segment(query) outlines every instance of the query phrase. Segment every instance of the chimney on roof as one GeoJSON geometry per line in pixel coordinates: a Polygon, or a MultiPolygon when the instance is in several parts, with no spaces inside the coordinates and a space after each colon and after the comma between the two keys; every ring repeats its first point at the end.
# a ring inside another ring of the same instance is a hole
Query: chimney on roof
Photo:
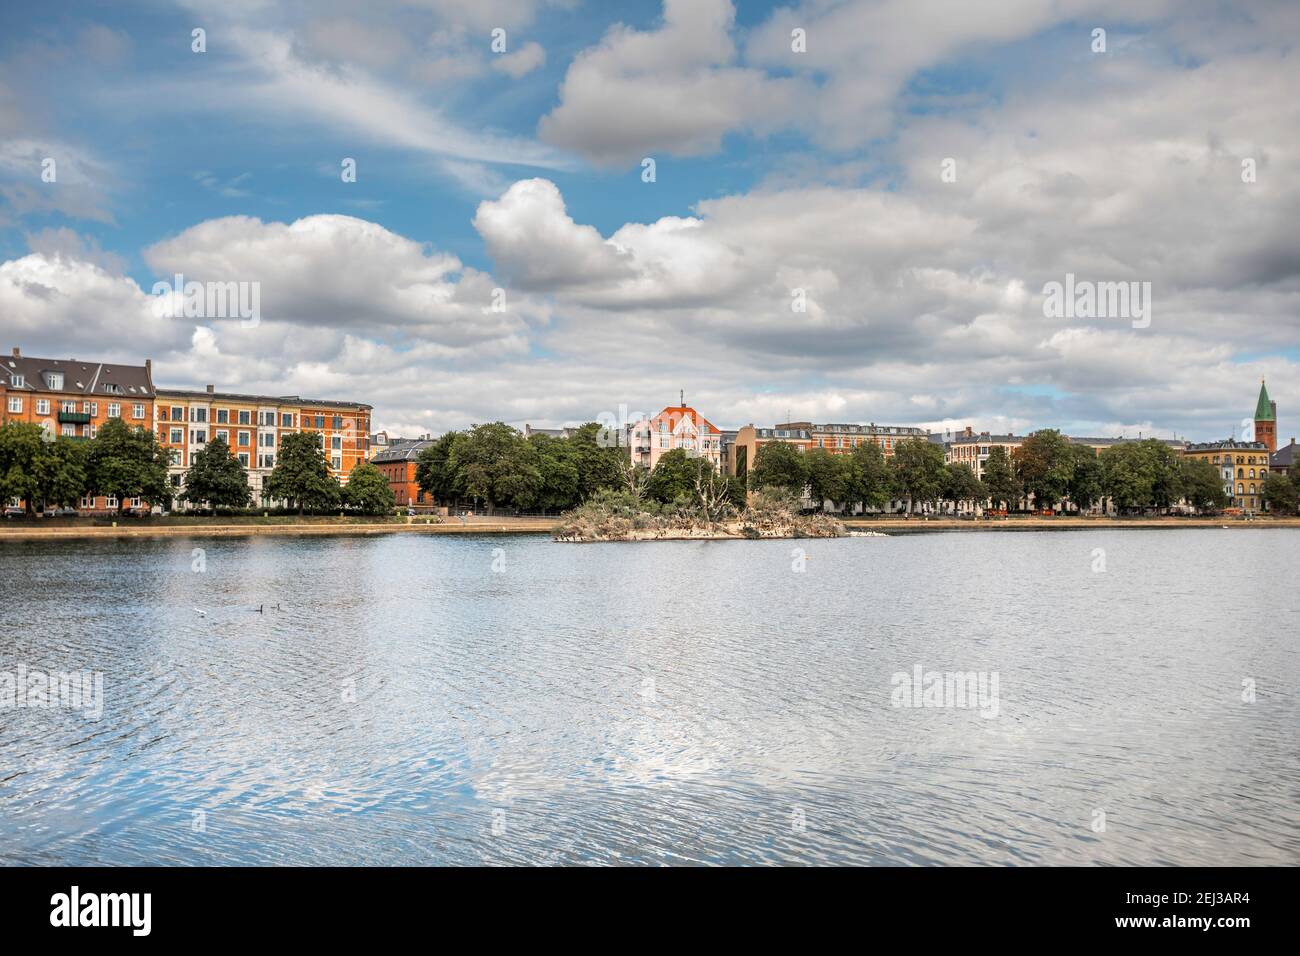
{"type": "Polygon", "coordinates": [[[205,386],[208,394],[214,394],[214,385],[210,384],[205,386]]]}
{"type": "Polygon", "coordinates": [[[13,347],[12,352],[13,357],[18,358],[16,357],[21,357],[20,348],[18,347],[13,347]]]}
{"type": "Polygon", "coordinates": [[[150,371],[152,367],[150,358],[145,358],[145,368],[150,371]]]}
{"type": "Polygon", "coordinates": [[[965,436],[968,438],[973,436],[973,430],[971,426],[967,425],[965,428],[965,436]]]}

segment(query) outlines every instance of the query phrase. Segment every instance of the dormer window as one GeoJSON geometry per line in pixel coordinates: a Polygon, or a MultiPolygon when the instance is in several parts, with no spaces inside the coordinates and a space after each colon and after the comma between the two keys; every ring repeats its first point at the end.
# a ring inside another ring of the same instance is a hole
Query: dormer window
{"type": "Polygon", "coordinates": [[[62,390],[63,386],[63,374],[60,372],[48,372],[46,375],[47,386],[52,390],[62,390]]]}
{"type": "Polygon", "coordinates": [[[23,375],[17,374],[13,374],[11,378],[12,387],[19,388],[25,387],[25,379],[23,375]]]}
{"type": "Polygon", "coordinates": [[[115,383],[104,383],[104,392],[112,394],[121,394],[122,390],[121,386],[115,383]]]}

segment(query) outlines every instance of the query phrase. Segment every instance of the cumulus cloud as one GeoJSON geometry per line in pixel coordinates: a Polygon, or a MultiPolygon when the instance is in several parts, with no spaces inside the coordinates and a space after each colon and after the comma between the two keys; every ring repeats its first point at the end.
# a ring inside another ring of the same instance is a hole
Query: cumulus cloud
{"type": "Polygon", "coordinates": [[[70,246],[67,236],[44,236],[36,241],[48,250],[0,263],[0,312],[6,337],[29,354],[139,362],[142,351],[172,348],[183,342],[188,332],[177,323],[156,316],[152,299],[132,279],[109,271],[94,263],[66,255],[51,246],[70,246]]]}
{"type": "Polygon", "coordinates": [[[424,341],[455,349],[518,342],[528,327],[518,310],[495,311],[492,278],[462,264],[456,257],[429,251],[419,244],[364,219],[338,215],[318,215],[287,223],[265,223],[256,218],[239,216],[206,221],[145,250],[144,259],[160,277],[182,273],[188,282],[259,282],[264,317],[314,330],[327,328],[424,341]]]}
{"type": "Polygon", "coordinates": [[[599,165],[625,164],[660,149],[674,155],[695,155],[716,151],[724,134],[736,128],[777,127],[793,116],[799,87],[795,81],[769,77],[762,71],[735,66],[735,49],[730,34],[736,12],[729,0],[665,0],[663,25],[655,31],[638,31],[621,24],[611,29],[596,47],[582,52],[574,59],[561,86],[559,105],[538,124],[542,140],[580,153],[599,165]]]}

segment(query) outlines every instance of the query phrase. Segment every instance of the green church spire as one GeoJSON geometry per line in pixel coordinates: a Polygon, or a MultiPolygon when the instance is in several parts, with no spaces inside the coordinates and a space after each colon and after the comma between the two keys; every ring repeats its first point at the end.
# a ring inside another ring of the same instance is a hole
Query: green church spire
{"type": "Polygon", "coordinates": [[[1274,412],[1263,379],[1261,379],[1261,387],[1257,406],[1254,417],[1256,421],[1274,421],[1274,412]]]}

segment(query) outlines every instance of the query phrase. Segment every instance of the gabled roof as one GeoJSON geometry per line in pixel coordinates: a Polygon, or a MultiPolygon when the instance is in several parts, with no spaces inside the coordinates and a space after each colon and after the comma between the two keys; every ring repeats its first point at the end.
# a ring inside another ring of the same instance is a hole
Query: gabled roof
{"type": "Polygon", "coordinates": [[[1293,441],[1289,444],[1282,446],[1275,452],[1271,455],[1270,464],[1275,467],[1284,467],[1289,469],[1295,465],[1296,459],[1296,453],[1300,446],[1293,441]]]}
{"type": "Polygon", "coordinates": [[[1263,379],[1261,379],[1261,386],[1254,418],[1257,421],[1274,421],[1275,418],[1271,402],[1264,383],[1263,379]]]}
{"type": "Polygon", "coordinates": [[[126,400],[152,398],[155,393],[149,365],[136,366],[65,359],[53,359],[22,355],[16,353],[0,359],[0,384],[13,391],[42,392],[126,400]],[[62,375],[62,385],[57,389],[51,387],[50,374],[62,375]],[[21,378],[23,385],[14,385],[16,377],[21,378]]]}
{"type": "Polygon", "coordinates": [[[655,422],[665,418],[672,424],[672,429],[675,433],[682,418],[688,418],[704,431],[711,435],[720,434],[720,430],[701,415],[691,406],[667,406],[650,421],[655,422]]]}
{"type": "Polygon", "coordinates": [[[424,449],[434,444],[434,440],[415,440],[389,446],[372,457],[371,463],[377,464],[416,460],[424,449]]]}

